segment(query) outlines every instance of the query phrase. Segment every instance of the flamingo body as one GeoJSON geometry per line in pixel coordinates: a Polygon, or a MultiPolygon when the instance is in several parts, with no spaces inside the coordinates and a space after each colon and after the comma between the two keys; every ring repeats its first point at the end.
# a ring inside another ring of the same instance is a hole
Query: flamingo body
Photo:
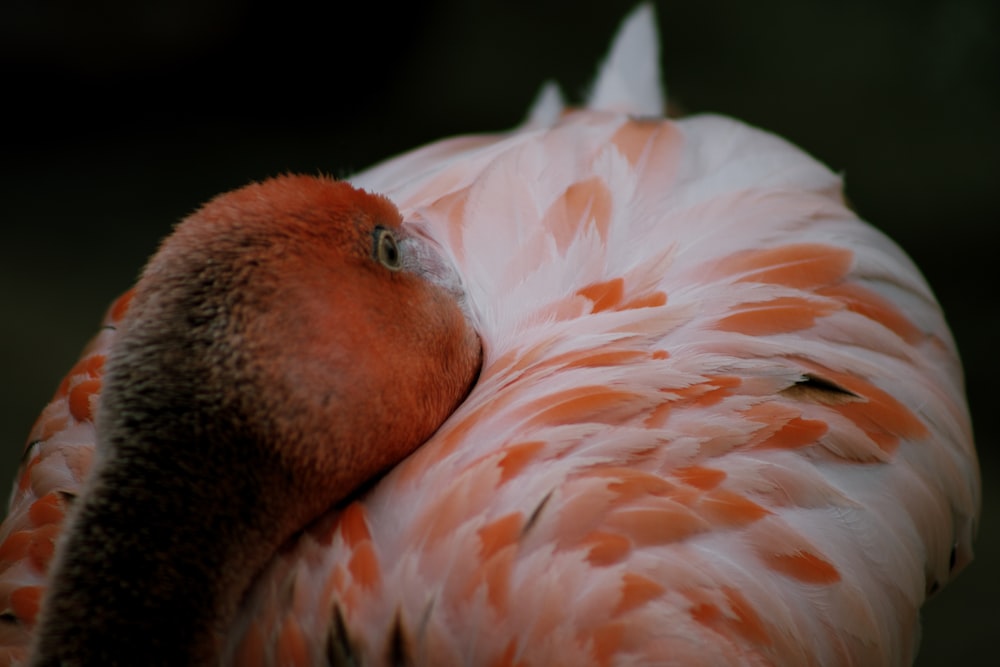
{"type": "MultiPolygon", "coordinates": [[[[957,353],[939,307],[918,271],[896,245],[846,207],[837,175],[774,135],[717,115],[668,120],[657,117],[659,96],[628,91],[656,74],[629,64],[656,61],[651,14],[643,8],[626,23],[586,109],[566,109],[548,89],[524,125],[510,133],[449,139],[407,153],[351,178],[353,184],[389,197],[407,221],[443,246],[464,282],[466,303],[485,348],[482,374],[472,393],[432,438],[352,504],[328,513],[286,545],[262,572],[221,642],[227,665],[392,664],[439,665],[906,665],[916,656],[920,604],[968,562],[979,503],[978,473],[957,353]]],[[[90,467],[104,361],[117,332],[105,327],[64,382],[35,427],[0,540],[0,599],[7,607],[0,634],[7,665],[23,660],[62,516],[90,467]]],[[[127,296],[112,307],[105,324],[113,326],[129,308],[127,296]]]]}

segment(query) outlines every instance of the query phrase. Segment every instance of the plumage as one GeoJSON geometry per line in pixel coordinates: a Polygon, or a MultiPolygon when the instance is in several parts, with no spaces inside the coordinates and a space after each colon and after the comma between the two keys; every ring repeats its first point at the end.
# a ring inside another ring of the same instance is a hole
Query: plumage
{"type": "MultiPolygon", "coordinates": [[[[483,372],[468,398],[424,445],[348,506],[332,509],[285,546],[262,571],[222,642],[229,664],[601,665],[910,664],[917,649],[920,605],[969,561],[979,501],[978,472],[956,348],[931,290],[903,252],[846,206],[839,177],[780,138],[723,116],[653,119],[663,109],[651,10],[642,7],[628,19],[584,109],[564,108],[557,89],[546,86],[524,125],[508,133],[447,139],[389,160],[349,179],[354,185],[390,198],[408,225],[438,242],[462,279],[465,307],[483,343],[483,372]]],[[[8,665],[24,658],[60,522],[91,463],[103,365],[117,332],[104,329],[36,424],[0,538],[0,639],[8,665]]],[[[127,298],[111,308],[106,324],[114,327],[128,308],[127,298]]]]}

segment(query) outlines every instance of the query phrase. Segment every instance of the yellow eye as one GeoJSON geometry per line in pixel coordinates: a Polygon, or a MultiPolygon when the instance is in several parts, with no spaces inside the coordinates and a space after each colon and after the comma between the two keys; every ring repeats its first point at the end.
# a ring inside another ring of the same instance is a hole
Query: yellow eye
{"type": "Polygon", "coordinates": [[[384,266],[393,271],[400,270],[402,267],[400,254],[396,239],[392,231],[383,227],[376,227],[374,231],[374,247],[376,259],[384,266]]]}

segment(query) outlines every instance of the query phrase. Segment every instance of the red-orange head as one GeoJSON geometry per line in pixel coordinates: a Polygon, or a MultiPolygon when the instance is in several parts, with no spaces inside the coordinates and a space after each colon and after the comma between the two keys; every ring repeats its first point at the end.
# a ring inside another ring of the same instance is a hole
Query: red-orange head
{"type": "Polygon", "coordinates": [[[213,632],[223,629],[253,577],[288,537],[422,444],[466,396],[480,368],[481,346],[459,303],[457,278],[426,240],[407,230],[389,200],[328,178],[284,176],[217,197],[179,225],[146,267],[110,359],[98,419],[99,457],[68,532],[45,605],[35,664],[56,664],[63,659],[89,664],[201,664],[213,661],[213,632]]]}

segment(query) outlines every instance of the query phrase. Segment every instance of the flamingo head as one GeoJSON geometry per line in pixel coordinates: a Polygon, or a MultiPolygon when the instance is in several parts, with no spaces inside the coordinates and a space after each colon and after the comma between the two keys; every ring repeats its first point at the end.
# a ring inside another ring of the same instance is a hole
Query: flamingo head
{"type": "Polygon", "coordinates": [[[33,664],[201,664],[216,661],[214,633],[222,631],[257,573],[289,537],[413,451],[431,435],[469,392],[482,360],[479,340],[455,295],[462,293],[456,277],[428,240],[408,230],[389,200],[327,178],[284,176],[217,197],[179,225],[146,267],[110,359],[98,417],[98,458],[69,525],[43,611],[33,664]],[[162,624],[171,629],[161,642],[157,633],[162,624]]]}

